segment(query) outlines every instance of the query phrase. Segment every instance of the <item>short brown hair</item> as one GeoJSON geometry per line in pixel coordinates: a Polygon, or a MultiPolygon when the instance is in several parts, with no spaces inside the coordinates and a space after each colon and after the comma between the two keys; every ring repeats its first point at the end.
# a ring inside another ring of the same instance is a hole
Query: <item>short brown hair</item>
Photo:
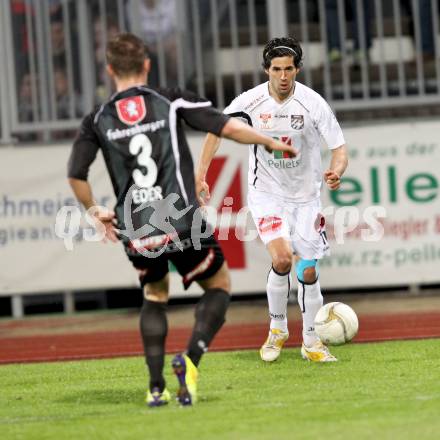
{"type": "Polygon", "coordinates": [[[142,40],[133,34],[129,33],[120,33],[114,37],[108,42],[106,50],[106,58],[107,62],[112,68],[117,77],[127,77],[143,73],[142,72],[145,58],[149,58],[148,49],[142,40]]]}

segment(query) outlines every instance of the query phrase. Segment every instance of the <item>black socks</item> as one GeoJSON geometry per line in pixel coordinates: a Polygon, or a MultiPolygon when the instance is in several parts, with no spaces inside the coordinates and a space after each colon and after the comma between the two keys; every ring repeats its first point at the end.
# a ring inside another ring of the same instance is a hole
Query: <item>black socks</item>
{"type": "MultiPolygon", "coordinates": [[[[165,386],[165,382],[163,374],[165,351],[165,340],[167,335],[168,327],[166,314],[167,304],[144,300],[140,315],[140,327],[143,343],[146,362],[148,366],[150,377],[150,391],[156,386],[162,392],[165,386]]],[[[230,296],[224,289],[211,289],[206,291],[197,304],[195,311],[195,325],[187,349],[187,354],[196,367],[198,365],[202,356],[206,352],[209,345],[225,321],[225,316],[230,300],[230,296]]]]}
{"type": "Polygon", "coordinates": [[[187,354],[196,367],[198,365],[202,356],[207,350],[209,345],[216,334],[220,329],[225,321],[225,316],[230,300],[230,296],[224,289],[208,289],[200,299],[195,310],[195,317],[196,319],[192,335],[187,348],[187,354]]]}
{"type": "Polygon", "coordinates": [[[144,299],[140,315],[140,327],[143,343],[145,356],[150,375],[150,390],[157,386],[162,393],[165,386],[165,381],[163,375],[165,348],[165,341],[168,329],[166,313],[167,303],[154,302],[144,299]]]}

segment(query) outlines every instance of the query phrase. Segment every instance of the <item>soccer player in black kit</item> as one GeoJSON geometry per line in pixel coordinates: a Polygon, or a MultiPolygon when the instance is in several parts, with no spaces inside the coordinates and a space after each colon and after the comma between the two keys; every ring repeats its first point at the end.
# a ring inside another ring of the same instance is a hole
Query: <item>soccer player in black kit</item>
{"type": "Polygon", "coordinates": [[[122,241],[126,254],[138,273],[144,296],[140,317],[140,327],[150,380],[146,401],[149,406],[159,406],[169,403],[170,397],[163,375],[166,336],[168,327],[166,313],[169,286],[168,261],[172,262],[181,276],[185,289],[195,280],[205,292],[195,307],[195,324],[185,353],[176,355],[171,363],[179,384],[177,399],[181,405],[192,405],[196,400],[198,366],[202,356],[223,324],[230,299],[230,281],[229,272],[220,247],[212,236],[207,236],[207,227],[202,218],[195,192],[193,161],[183,131],[182,121],[194,128],[246,144],[262,144],[274,150],[296,152],[293,148],[279,141],[258,133],[249,126],[214,109],[210,102],[192,93],[175,89],[151,89],[146,86],[150,64],[147,49],[142,41],[131,33],[118,35],[109,41],[106,51],[108,73],[116,85],[116,93],[105,103],[85,117],[73,145],[68,166],[69,182],[78,200],[88,209],[96,206],[90,185],[87,181],[88,169],[101,149],[110,176],[117,200],[114,213],[97,208],[94,212],[96,222],[105,228],[105,237],[111,241],[122,241]]]}

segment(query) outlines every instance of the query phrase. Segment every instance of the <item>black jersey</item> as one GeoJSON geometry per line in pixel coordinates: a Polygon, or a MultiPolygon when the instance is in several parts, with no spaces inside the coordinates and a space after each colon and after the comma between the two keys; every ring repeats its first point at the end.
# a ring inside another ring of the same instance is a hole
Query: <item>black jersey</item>
{"type": "Polygon", "coordinates": [[[115,210],[120,228],[132,239],[165,235],[174,230],[178,233],[190,230],[194,213],[199,205],[195,193],[193,160],[183,130],[182,120],[195,129],[219,135],[229,118],[211,106],[211,103],[190,92],[185,92],[178,89],[152,89],[142,86],[136,86],[115,94],[104,104],[85,117],[73,146],[68,165],[68,177],[87,180],[88,169],[101,148],[117,199],[115,210]]]}

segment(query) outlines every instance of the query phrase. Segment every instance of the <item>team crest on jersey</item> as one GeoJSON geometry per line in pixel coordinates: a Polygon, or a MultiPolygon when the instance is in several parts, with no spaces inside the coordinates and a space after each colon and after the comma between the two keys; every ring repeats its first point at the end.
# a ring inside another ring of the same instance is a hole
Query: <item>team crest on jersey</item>
{"type": "Polygon", "coordinates": [[[273,128],[273,121],[272,114],[270,113],[260,113],[259,117],[260,121],[260,129],[265,130],[273,128]]]}
{"type": "Polygon", "coordinates": [[[300,130],[304,128],[304,119],[303,115],[291,115],[291,126],[293,129],[300,130]]]}
{"type": "Polygon", "coordinates": [[[136,124],[144,119],[146,115],[146,108],[144,98],[141,96],[133,96],[116,101],[116,107],[118,116],[121,121],[122,122],[128,125],[132,125],[136,124]]]}

